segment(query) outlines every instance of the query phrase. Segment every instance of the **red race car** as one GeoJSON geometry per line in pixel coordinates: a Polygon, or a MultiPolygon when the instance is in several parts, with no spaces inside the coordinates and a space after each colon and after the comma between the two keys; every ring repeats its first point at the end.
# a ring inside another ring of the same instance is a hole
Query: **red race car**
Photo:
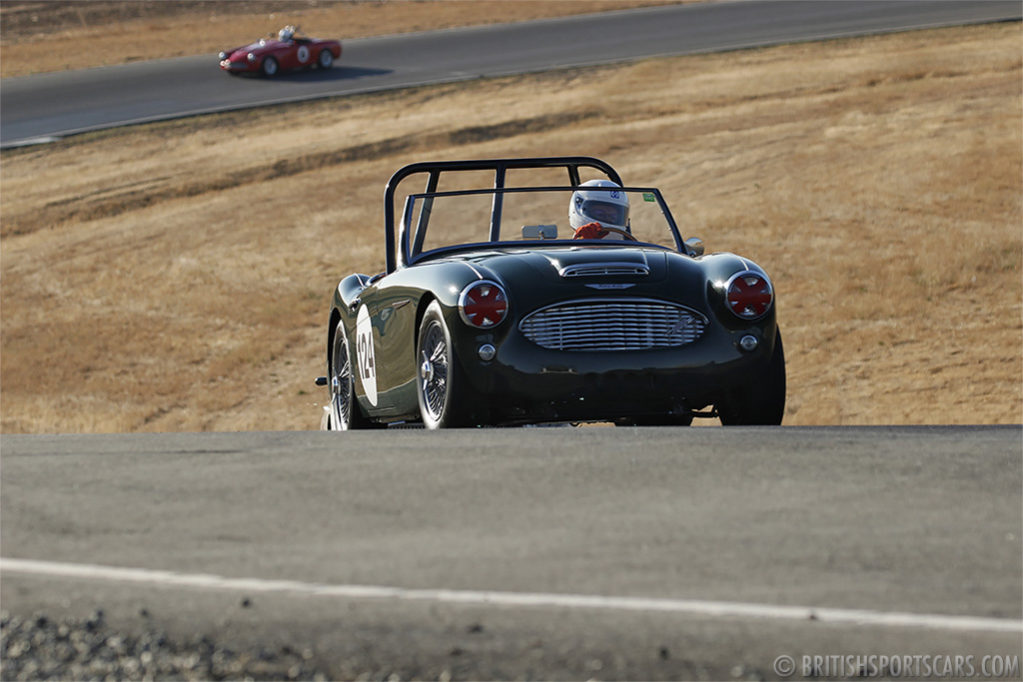
{"type": "Polygon", "coordinates": [[[219,53],[220,68],[233,75],[244,73],[255,73],[271,78],[283,70],[316,67],[323,69],[330,68],[341,55],[341,43],[336,40],[324,40],[297,36],[299,28],[289,25],[280,30],[276,39],[266,38],[254,43],[224,51],[219,53]]]}

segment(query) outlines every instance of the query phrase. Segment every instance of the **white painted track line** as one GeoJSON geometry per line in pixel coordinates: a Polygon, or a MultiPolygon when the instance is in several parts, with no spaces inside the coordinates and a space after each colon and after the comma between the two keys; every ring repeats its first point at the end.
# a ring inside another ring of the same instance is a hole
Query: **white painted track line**
{"type": "Polygon", "coordinates": [[[657,612],[717,617],[813,621],[834,624],[948,629],[963,631],[1023,632],[1023,621],[1014,619],[833,608],[824,608],[699,600],[540,593],[530,593],[444,589],[410,589],[395,587],[342,584],[335,585],[252,578],[229,578],[208,574],[190,574],[156,570],[6,558],[0,558],[0,573],[126,582],[159,586],[264,593],[292,593],[312,596],[360,599],[377,599],[518,607],[547,607],[657,612]]]}

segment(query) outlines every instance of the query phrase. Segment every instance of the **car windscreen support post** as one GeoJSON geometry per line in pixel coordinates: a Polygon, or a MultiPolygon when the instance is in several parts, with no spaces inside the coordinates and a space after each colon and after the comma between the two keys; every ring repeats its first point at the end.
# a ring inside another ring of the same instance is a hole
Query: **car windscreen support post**
{"type": "Polygon", "coordinates": [[[580,184],[580,178],[578,170],[578,166],[573,165],[568,167],[568,171],[570,183],[570,186],[574,187],[578,187],[580,184]]]}
{"type": "Polygon", "coordinates": [[[505,166],[498,166],[495,170],[495,180],[494,187],[496,191],[493,197],[492,202],[491,219],[489,233],[489,239],[493,242],[499,241],[500,237],[500,228],[503,204],[503,191],[505,183],[506,171],[505,166]]]}
{"type": "MultiPolygon", "coordinates": [[[[432,209],[433,198],[428,196],[423,201],[417,226],[414,235],[414,242],[410,252],[405,254],[404,259],[407,263],[410,253],[419,253],[422,249],[432,209]]],[[[425,192],[428,195],[436,192],[440,174],[439,171],[432,171],[429,176],[425,192]]]]}

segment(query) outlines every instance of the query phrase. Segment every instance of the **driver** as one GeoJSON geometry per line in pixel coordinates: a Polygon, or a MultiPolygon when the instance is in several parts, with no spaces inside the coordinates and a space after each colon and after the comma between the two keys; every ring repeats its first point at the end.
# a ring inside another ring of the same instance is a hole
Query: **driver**
{"type": "Polygon", "coordinates": [[[290,25],[287,25],[280,30],[278,35],[281,42],[287,42],[291,40],[296,30],[294,26],[290,25]]]}
{"type": "Polygon", "coordinates": [[[573,193],[569,209],[570,226],[575,230],[573,239],[627,239],[631,235],[629,219],[629,201],[625,192],[610,190],[588,190],[583,188],[592,187],[621,188],[614,181],[597,179],[585,182],[573,193]]]}

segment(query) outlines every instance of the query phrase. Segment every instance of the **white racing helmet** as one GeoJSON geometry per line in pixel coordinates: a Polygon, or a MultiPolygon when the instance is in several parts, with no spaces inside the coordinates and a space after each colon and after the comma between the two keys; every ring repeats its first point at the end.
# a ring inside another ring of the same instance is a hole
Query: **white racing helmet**
{"type": "Polygon", "coordinates": [[[294,35],[296,31],[295,26],[287,25],[280,30],[278,36],[279,40],[283,42],[290,41],[294,35]]]}
{"type": "Polygon", "coordinates": [[[589,223],[598,222],[603,226],[629,231],[629,200],[625,192],[613,190],[588,190],[587,187],[620,188],[614,181],[601,179],[585,181],[572,195],[569,211],[570,226],[575,230],[589,223]]]}

